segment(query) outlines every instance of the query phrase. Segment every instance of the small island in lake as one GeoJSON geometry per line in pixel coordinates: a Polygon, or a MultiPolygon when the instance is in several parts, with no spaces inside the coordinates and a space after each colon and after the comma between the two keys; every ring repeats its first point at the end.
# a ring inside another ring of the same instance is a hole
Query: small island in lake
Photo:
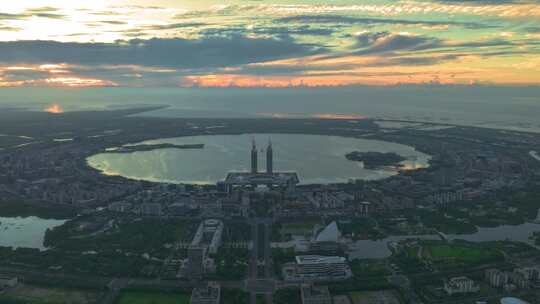
{"type": "Polygon", "coordinates": [[[364,163],[364,167],[368,169],[372,169],[384,166],[400,166],[399,162],[401,162],[407,159],[393,152],[384,153],[380,152],[364,152],[354,151],[345,155],[348,160],[355,161],[361,161],[364,163]]]}
{"type": "Polygon", "coordinates": [[[160,149],[203,149],[205,144],[185,144],[179,145],[167,143],[163,143],[161,144],[147,144],[135,145],[125,146],[105,151],[107,153],[128,153],[137,152],[150,151],[160,149]]]}

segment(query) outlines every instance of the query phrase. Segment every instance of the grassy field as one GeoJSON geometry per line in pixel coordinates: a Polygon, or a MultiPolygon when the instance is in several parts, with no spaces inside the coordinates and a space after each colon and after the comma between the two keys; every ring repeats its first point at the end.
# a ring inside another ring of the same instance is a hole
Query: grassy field
{"type": "Polygon", "coordinates": [[[190,304],[190,296],[185,294],[173,293],[163,293],[141,292],[134,292],[126,292],[122,293],[117,303],[120,304],[190,304]]]}
{"type": "Polygon", "coordinates": [[[492,247],[488,247],[477,244],[462,242],[456,242],[448,243],[427,241],[422,243],[423,249],[422,255],[424,258],[432,261],[434,266],[441,270],[449,270],[458,267],[472,267],[485,264],[500,262],[504,259],[502,253],[498,250],[492,247]]]}
{"type": "Polygon", "coordinates": [[[8,290],[4,293],[0,295],[0,303],[13,303],[36,304],[86,304],[95,303],[100,296],[98,292],[74,289],[54,288],[39,287],[30,285],[20,284],[14,288],[8,290]]]}
{"type": "Polygon", "coordinates": [[[312,221],[307,221],[282,224],[281,233],[283,234],[302,235],[307,234],[311,234],[313,230],[313,228],[316,224],[320,224],[320,222],[315,220],[310,220],[312,221]]]}
{"type": "Polygon", "coordinates": [[[433,244],[425,246],[425,254],[429,254],[432,259],[453,259],[467,261],[473,261],[482,260],[487,258],[491,258],[500,256],[500,253],[495,250],[488,248],[477,247],[464,245],[450,244],[433,244]]]}
{"type": "Polygon", "coordinates": [[[361,292],[352,292],[349,294],[354,304],[400,304],[399,298],[395,295],[393,291],[378,291],[370,292],[365,291],[361,292]]]}

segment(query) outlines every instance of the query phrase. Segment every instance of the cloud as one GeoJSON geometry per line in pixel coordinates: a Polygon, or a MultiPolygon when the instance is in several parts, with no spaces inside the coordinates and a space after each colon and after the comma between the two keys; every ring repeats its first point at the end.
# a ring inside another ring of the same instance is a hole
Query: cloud
{"type": "Polygon", "coordinates": [[[117,25],[124,25],[128,23],[124,21],[112,20],[102,20],[104,21],[100,21],[98,22],[102,24],[117,25]]]}
{"type": "Polygon", "coordinates": [[[253,26],[249,27],[242,26],[218,28],[210,28],[202,30],[200,34],[212,36],[216,35],[220,36],[248,34],[266,35],[282,37],[288,37],[291,35],[300,35],[323,36],[332,35],[336,30],[332,28],[316,28],[310,25],[302,25],[300,26],[253,26]]]}
{"type": "Polygon", "coordinates": [[[276,19],[275,21],[279,23],[314,23],[333,24],[362,25],[377,25],[381,24],[402,25],[448,26],[450,25],[459,26],[470,29],[489,28],[496,27],[496,26],[470,22],[442,21],[426,21],[402,19],[376,18],[356,17],[337,15],[298,15],[296,16],[290,16],[276,19]]]}
{"type": "Polygon", "coordinates": [[[26,10],[26,12],[31,13],[50,13],[59,11],[59,9],[54,7],[46,6],[44,7],[40,7],[30,8],[26,10]]]}
{"type": "Polygon", "coordinates": [[[524,29],[526,32],[533,33],[540,33],[540,26],[529,26],[524,29]]]}
{"type": "Polygon", "coordinates": [[[37,17],[53,19],[64,19],[68,16],[61,14],[57,13],[58,9],[51,7],[41,7],[39,8],[32,8],[28,9],[21,13],[11,14],[13,13],[0,13],[0,20],[27,20],[33,16],[37,17]]]}
{"type": "Polygon", "coordinates": [[[160,25],[150,25],[144,26],[138,29],[138,30],[145,31],[151,30],[155,31],[164,30],[179,29],[184,28],[199,27],[208,25],[207,23],[197,22],[186,22],[184,23],[175,23],[160,25]]]}
{"type": "Polygon", "coordinates": [[[22,30],[20,29],[22,28],[9,26],[0,25],[0,31],[15,32],[22,30]]]}
{"type": "Polygon", "coordinates": [[[221,67],[265,61],[296,56],[302,56],[319,52],[321,48],[311,45],[296,43],[292,38],[250,38],[238,35],[232,35],[228,37],[204,37],[200,39],[160,39],[156,38],[147,40],[136,39],[111,43],[68,43],[52,41],[16,41],[0,42],[0,62],[7,63],[62,63],[88,65],[119,65],[126,64],[180,68],[192,68],[221,67]]]}
{"type": "Polygon", "coordinates": [[[524,3],[535,4],[534,0],[533,1],[529,1],[509,0],[436,0],[436,2],[446,3],[463,4],[476,4],[480,5],[489,4],[498,5],[503,4],[524,3]]]}
{"type": "Polygon", "coordinates": [[[23,20],[28,18],[29,16],[25,14],[20,14],[2,13],[0,11],[0,20],[23,20]]]}
{"type": "Polygon", "coordinates": [[[380,32],[373,33],[369,32],[364,32],[357,35],[355,46],[357,48],[361,48],[361,50],[355,52],[355,54],[377,54],[392,53],[402,51],[416,51],[440,47],[443,45],[441,40],[437,38],[412,35],[398,33],[380,32]]]}

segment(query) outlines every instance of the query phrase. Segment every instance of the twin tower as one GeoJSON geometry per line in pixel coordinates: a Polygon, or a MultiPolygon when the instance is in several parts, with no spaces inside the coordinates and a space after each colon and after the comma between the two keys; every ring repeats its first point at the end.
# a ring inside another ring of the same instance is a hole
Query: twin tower
{"type": "MultiPolygon", "coordinates": [[[[254,138],[252,142],[251,159],[251,173],[253,174],[257,174],[258,172],[258,153],[256,145],[254,138]]],[[[271,141],[269,141],[268,146],[266,150],[266,173],[269,174],[273,174],[273,156],[272,145],[271,141]]]]}

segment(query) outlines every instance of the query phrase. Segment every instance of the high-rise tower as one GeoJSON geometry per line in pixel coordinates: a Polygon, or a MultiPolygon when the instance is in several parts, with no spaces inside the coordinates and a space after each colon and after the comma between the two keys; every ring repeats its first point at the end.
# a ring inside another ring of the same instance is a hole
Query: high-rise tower
{"type": "Polygon", "coordinates": [[[258,171],[258,154],[255,141],[254,138],[252,142],[251,159],[251,172],[252,174],[256,174],[258,171]]]}
{"type": "Polygon", "coordinates": [[[273,153],[271,140],[269,138],[268,148],[267,146],[266,153],[266,165],[267,173],[269,174],[273,174],[273,153]]]}

